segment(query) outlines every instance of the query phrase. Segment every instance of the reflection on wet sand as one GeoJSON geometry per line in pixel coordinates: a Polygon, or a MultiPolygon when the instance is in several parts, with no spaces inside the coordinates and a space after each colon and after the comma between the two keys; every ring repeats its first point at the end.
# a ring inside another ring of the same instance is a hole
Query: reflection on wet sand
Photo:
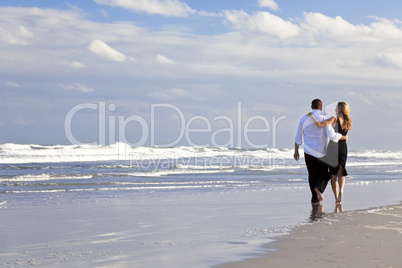
{"type": "Polygon", "coordinates": [[[324,206],[321,204],[312,204],[312,210],[310,216],[310,221],[313,222],[319,219],[325,214],[324,211],[324,206]]]}
{"type": "MultiPolygon", "coordinates": [[[[309,218],[311,223],[321,218],[325,215],[324,209],[324,205],[322,204],[312,204],[312,208],[311,213],[309,218]]],[[[334,213],[338,213],[343,212],[343,205],[340,203],[336,203],[334,211],[334,213]]]]}
{"type": "Polygon", "coordinates": [[[343,205],[340,203],[336,203],[335,209],[334,212],[336,213],[343,212],[343,205]]]}

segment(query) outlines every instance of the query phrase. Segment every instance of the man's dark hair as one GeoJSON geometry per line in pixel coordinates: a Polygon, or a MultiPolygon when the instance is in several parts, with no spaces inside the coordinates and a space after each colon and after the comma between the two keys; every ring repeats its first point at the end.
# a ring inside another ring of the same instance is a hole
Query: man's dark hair
{"type": "Polygon", "coordinates": [[[322,101],[319,99],[315,99],[312,101],[311,108],[314,109],[319,109],[320,107],[321,105],[322,107],[322,101]]]}

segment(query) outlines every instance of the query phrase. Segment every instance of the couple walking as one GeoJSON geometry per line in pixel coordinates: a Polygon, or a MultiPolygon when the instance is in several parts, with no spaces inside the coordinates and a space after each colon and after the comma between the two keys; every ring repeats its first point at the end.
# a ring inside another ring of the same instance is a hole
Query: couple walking
{"type": "Polygon", "coordinates": [[[337,115],[329,118],[322,111],[322,101],[318,99],[312,100],[312,112],[302,117],[299,123],[295,140],[295,145],[294,158],[298,161],[300,157],[299,152],[299,146],[304,142],[304,152],[305,160],[309,176],[309,184],[312,196],[311,201],[313,205],[323,201],[323,193],[329,180],[331,179],[331,184],[334,194],[336,203],[342,203],[344,185],[347,174],[346,168],[347,152],[347,132],[351,129],[352,123],[348,104],[344,102],[339,102],[335,110],[337,115]],[[329,137],[329,144],[327,141],[329,137]]]}

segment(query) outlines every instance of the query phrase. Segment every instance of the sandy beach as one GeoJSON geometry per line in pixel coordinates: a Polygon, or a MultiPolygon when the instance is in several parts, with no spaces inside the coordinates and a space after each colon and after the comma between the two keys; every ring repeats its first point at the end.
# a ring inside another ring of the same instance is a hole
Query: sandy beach
{"type": "Polygon", "coordinates": [[[292,267],[294,263],[299,267],[315,266],[322,267],[401,267],[402,259],[400,252],[402,206],[398,201],[382,200],[395,206],[384,206],[377,209],[363,209],[370,202],[363,196],[373,196],[374,190],[388,193],[395,200],[401,188],[399,183],[377,184],[362,187],[349,185],[348,189],[351,193],[355,189],[361,192],[354,197],[348,196],[343,207],[344,212],[335,213],[330,193],[326,195],[325,208],[313,210],[307,201],[303,202],[307,189],[286,189],[268,192],[247,192],[169,197],[144,199],[139,197],[105,198],[94,197],[87,200],[68,200],[67,196],[59,195],[33,203],[8,201],[1,203],[0,234],[0,266],[9,267],[29,265],[45,267],[151,267],[224,267],[292,267]],[[287,206],[285,198],[291,196],[297,199],[287,206]],[[265,210],[272,199],[279,201],[265,210]],[[269,222],[273,222],[279,227],[269,228],[269,222]],[[276,232],[283,233],[279,237],[276,232]],[[358,199],[364,204],[359,204],[358,199]]]}
{"type": "Polygon", "coordinates": [[[309,225],[296,227],[291,234],[279,237],[275,242],[266,245],[267,254],[238,262],[234,262],[218,266],[220,268],[261,267],[291,267],[295,266],[302,267],[402,267],[402,256],[400,249],[402,234],[402,205],[381,207],[374,209],[328,214],[324,217],[309,225]]]}

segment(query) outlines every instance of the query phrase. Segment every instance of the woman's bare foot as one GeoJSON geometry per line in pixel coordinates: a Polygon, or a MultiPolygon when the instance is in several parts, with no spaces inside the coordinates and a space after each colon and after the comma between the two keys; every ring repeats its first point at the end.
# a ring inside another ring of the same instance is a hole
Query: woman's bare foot
{"type": "Polygon", "coordinates": [[[313,189],[316,191],[318,200],[320,202],[322,202],[324,199],[319,189],[317,188],[313,189]]]}
{"type": "Polygon", "coordinates": [[[340,204],[342,203],[343,192],[341,191],[340,191],[337,199],[337,203],[340,204]]]}
{"type": "Polygon", "coordinates": [[[343,212],[343,208],[342,204],[338,203],[337,202],[335,209],[335,213],[343,212]]]}

